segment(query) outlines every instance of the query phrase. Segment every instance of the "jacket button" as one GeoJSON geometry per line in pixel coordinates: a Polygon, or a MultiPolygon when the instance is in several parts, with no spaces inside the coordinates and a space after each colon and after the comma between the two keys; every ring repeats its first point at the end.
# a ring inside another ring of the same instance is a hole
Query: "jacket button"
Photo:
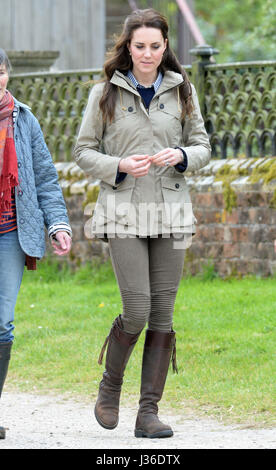
{"type": "Polygon", "coordinates": [[[177,188],[179,188],[179,184],[177,182],[175,185],[175,188],[179,189],[177,188]]]}
{"type": "Polygon", "coordinates": [[[24,224],[25,220],[24,219],[20,219],[20,224],[24,224]]]}
{"type": "Polygon", "coordinates": [[[112,187],[113,190],[117,190],[117,187],[116,186],[112,186],[112,187]]]}
{"type": "Polygon", "coordinates": [[[131,112],[133,111],[133,107],[129,106],[131,107],[128,107],[128,111],[131,112]]]}
{"type": "Polygon", "coordinates": [[[21,162],[18,162],[18,168],[22,167],[21,166],[21,162]]]}
{"type": "Polygon", "coordinates": [[[20,197],[23,195],[23,191],[21,190],[20,191],[19,189],[18,194],[20,197]]]}
{"type": "Polygon", "coordinates": [[[160,109],[164,109],[164,107],[165,107],[163,103],[160,104],[160,109]]]}

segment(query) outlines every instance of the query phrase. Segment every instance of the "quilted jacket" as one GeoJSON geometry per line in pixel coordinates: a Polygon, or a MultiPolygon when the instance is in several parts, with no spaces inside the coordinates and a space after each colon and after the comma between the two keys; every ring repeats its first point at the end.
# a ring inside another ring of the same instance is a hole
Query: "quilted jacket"
{"type": "Polygon", "coordinates": [[[44,225],[48,230],[49,234],[55,225],[61,225],[63,230],[71,233],[67,212],[61,189],[58,182],[58,176],[49,151],[45,142],[42,131],[38,122],[28,106],[20,102],[14,98],[15,106],[17,109],[17,114],[14,126],[14,134],[15,144],[18,162],[18,169],[19,185],[16,189],[15,193],[18,233],[19,240],[22,250],[29,256],[40,258],[44,255],[46,247],[44,225]]]}

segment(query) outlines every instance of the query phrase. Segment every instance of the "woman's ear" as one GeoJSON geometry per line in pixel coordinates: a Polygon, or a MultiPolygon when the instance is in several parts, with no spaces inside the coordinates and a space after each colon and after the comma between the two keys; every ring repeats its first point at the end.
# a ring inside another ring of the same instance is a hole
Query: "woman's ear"
{"type": "Polygon", "coordinates": [[[128,50],[129,54],[131,54],[130,49],[130,42],[131,41],[127,42],[126,46],[128,50]]]}

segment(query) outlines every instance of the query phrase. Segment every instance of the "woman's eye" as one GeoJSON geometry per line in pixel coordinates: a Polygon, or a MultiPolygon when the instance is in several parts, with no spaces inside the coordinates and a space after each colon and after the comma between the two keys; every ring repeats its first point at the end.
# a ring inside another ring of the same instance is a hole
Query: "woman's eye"
{"type": "MultiPolygon", "coordinates": [[[[150,47],[153,47],[151,48],[156,50],[160,48],[160,46],[158,45],[154,45],[150,47]]],[[[145,46],[141,45],[136,45],[137,50],[138,49],[141,49],[145,46]]]]}

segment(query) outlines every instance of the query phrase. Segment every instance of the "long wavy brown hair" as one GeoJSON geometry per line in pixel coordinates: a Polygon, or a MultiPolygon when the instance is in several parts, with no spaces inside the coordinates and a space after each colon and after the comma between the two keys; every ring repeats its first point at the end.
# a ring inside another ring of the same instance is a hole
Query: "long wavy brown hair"
{"type": "Polygon", "coordinates": [[[117,86],[113,85],[110,81],[115,71],[118,70],[123,73],[133,68],[132,60],[128,50],[128,46],[132,38],[133,32],[137,29],[144,26],[156,28],[160,30],[164,39],[167,40],[167,46],[161,63],[158,69],[163,75],[167,70],[176,72],[181,74],[183,78],[183,82],[179,87],[179,93],[182,106],[182,119],[184,120],[186,114],[190,114],[193,110],[192,99],[192,91],[190,82],[185,71],[181,66],[174,53],[170,48],[168,34],[168,24],[166,18],[161,14],[153,9],[146,9],[144,10],[137,10],[131,13],[125,20],[122,32],[111,51],[107,54],[107,58],[104,64],[105,84],[103,94],[99,104],[105,122],[109,119],[111,123],[114,117],[114,113],[117,90],[117,86]]]}

